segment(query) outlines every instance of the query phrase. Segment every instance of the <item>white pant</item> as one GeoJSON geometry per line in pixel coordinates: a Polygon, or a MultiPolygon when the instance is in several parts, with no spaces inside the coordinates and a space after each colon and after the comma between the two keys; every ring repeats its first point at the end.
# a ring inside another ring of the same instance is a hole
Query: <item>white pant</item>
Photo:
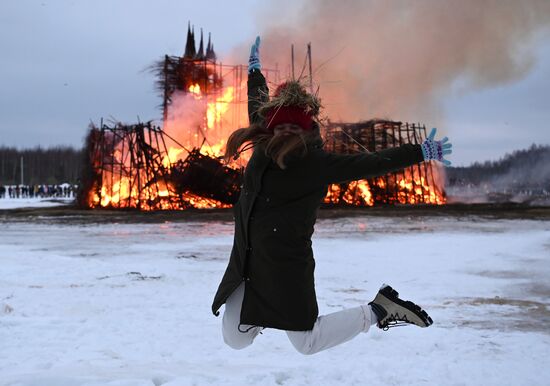
{"type": "MultiPolygon", "coordinates": [[[[316,353],[350,340],[362,332],[367,332],[371,325],[371,314],[368,306],[364,305],[355,308],[347,309],[319,317],[315,323],[312,330],[304,331],[286,331],[289,339],[298,352],[308,355],[316,353]]],[[[235,349],[242,349],[252,344],[262,327],[243,325],[239,326],[241,309],[244,296],[244,282],[227,299],[223,316],[222,329],[223,337],[226,344],[235,349]]]]}

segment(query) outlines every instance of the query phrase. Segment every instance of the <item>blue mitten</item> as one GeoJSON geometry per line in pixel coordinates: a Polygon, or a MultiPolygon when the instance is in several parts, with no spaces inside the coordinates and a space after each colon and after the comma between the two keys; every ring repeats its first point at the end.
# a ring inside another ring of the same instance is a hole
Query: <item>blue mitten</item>
{"type": "Polygon", "coordinates": [[[452,144],[449,142],[447,137],[445,137],[440,141],[435,141],[434,139],[436,132],[436,128],[433,128],[430,134],[426,140],[421,144],[424,160],[436,160],[442,162],[445,166],[450,166],[451,162],[445,159],[444,160],[444,156],[452,153],[452,144]]]}
{"type": "Polygon", "coordinates": [[[259,56],[260,38],[258,35],[255,41],[255,42],[251,47],[248,69],[248,73],[250,73],[255,70],[261,71],[261,65],[259,56]]]}

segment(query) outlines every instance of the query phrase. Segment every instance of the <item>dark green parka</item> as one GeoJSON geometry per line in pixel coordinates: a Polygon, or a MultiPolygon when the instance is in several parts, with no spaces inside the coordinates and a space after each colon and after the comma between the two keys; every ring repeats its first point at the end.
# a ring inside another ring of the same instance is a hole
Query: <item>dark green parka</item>
{"type": "MultiPolygon", "coordinates": [[[[213,302],[212,310],[215,315],[232,292],[244,281],[245,291],[240,320],[242,324],[298,331],[311,330],[318,316],[318,310],[314,282],[314,260],[311,240],[318,209],[327,192],[329,184],[361,179],[382,175],[424,161],[420,145],[409,144],[373,153],[364,153],[344,155],[325,152],[319,139],[309,144],[307,154],[302,158],[290,158],[284,171],[265,155],[261,146],[255,149],[245,170],[243,186],[239,200],[234,207],[235,223],[234,242],[228,265],[213,302]]],[[[248,76],[249,108],[251,122],[255,122],[259,90],[267,90],[264,77],[257,71],[248,76]]]]}

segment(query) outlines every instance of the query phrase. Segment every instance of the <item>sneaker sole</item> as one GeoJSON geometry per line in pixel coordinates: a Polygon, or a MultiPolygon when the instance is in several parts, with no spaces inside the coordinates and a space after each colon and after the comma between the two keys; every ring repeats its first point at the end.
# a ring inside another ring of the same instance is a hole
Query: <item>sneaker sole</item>
{"type": "Polygon", "coordinates": [[[432,318],[428,315],[426,311],[421,308],[421,307],[410,301],[405,301],[399,298],[399,293],[390,286],[385,284],[379,291],[382,295],[391,301],[408,310],[412,312],[426,324],[423,326],[418,326],[424,328],[429,326],[433,324],[432,318]]]}

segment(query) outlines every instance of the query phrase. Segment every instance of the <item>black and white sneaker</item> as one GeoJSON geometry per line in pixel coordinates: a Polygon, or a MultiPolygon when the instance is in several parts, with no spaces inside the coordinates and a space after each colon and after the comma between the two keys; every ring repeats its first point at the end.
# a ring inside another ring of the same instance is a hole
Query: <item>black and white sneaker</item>
{"type": "Polygon", "coordinates": [[[434,323],[430,316],[416,304],[410,301],[405,301],[399,298],[399,293],[385,283],[380,289],[374,300],[369,304],[376,315],[378,319],[377,326],[385,331],[390,328],[409,324],[413,324],[422,327],[427,327],[434,323]]]}

